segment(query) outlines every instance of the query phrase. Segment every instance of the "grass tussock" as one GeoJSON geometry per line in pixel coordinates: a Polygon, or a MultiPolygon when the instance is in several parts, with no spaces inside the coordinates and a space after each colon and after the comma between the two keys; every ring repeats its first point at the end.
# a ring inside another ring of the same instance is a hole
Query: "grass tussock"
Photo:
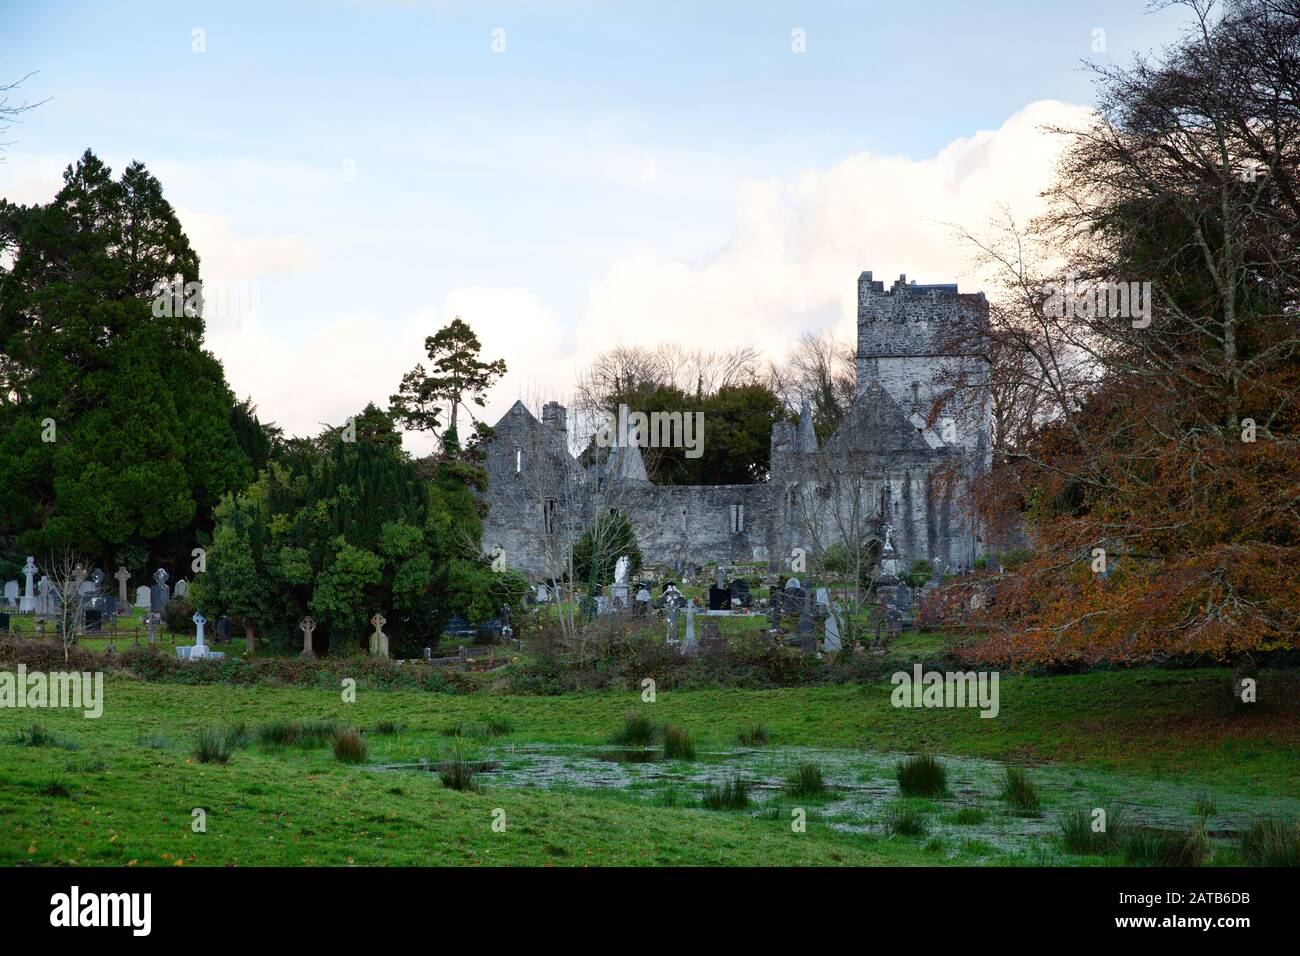
{"type": "Polygon", "coordinates": [[[893,804],[886,810],[883,820],[884,829],[892,835],[914,837],[924,836],[929,830],[923,814],[916,809],[899,804],[893,804]]]}
{"type": "Polygon", "coordinates": [[[307,749],[319,748],[332,743],[340,727],[336,720],[289,721],[282,720],[258,725],[252,734],[261,746],[270,749],[294,746],[307,749]]]}
{"type": "Polygon", "coordinates": [[[1300,867],[1300,826],[1277,818],[1263,818],[1256,821],[1239,835],[1242,853],[1248,863],[1255,866],[1278,867],[1300,867]]]}
{"type": "Polygon", "coordinates": [[[405,731],[404,725],[391,719],[384,719],[378,721],[369,728],[369,733],[378,736],[392,736],[400,734],[405,731]]]}
{"type": "Polygon", "coordinates": [[[663,729],[663,756],[665,760],[694,760],[696,756],[696,748],[692,736],[684,729],[675,725],[666,725],[663,729]]]}
{"type": "Polygon", "coordinates": [[[341,728],[336,731],[331,745],[334,756],[341,762],[352,764],[358,764],[365,760],[367,753],[367,745],[364,737],[353,728],[341,728]]]}
{"type": "Polygon", "coordinates": [[[1206,856],[1208,845],[1204,831],[1198,827],[1183,830],[1143,828],[1132,828],[1123,839],[1123,857],[1128,865],[1162,867],[1199,867],[1206,856]]]}
{"type": "Polygon", "coordinates": [[[701,799],[701,804],[705,809],[720,810],[742,810],[748,808],[751,804],[749,793],[750,785],[748,781],[738,777],[734,777],[726,782],[706,788],[701,799]]]}
{"type": "Polygon", "coordinates": [[[1203,793],[1196,800],[1193,806],[1193,811],[1195,815],[1203,819],[1213,816],[1217,813],[1217,804],[1212,794],[1208,793],[1203,793]]]}
{"type": "Polygon", "coordinates": [[[787,777],[783,789],[786,794],[793,797],[818,797],[826,795],[829,790],[819,766],[812,763],[802,763],[787,777]]]}
{"type": "Polygon", "coordinates": [[[57,798],[70,798],[72,794],[71,790],[65,782],[59,779],[52,779],[37,788],[37,793],[44,797],[57,798]]]}
{"type": "Polygon", "coordinates": [[[1038,816],[1041,811],[1041,799],[1036,787],[1023,770],[1013,767],[1006,767],[1005,777],[1000,787],[999,794],[1012,808],[1018,816],[1038,816]]]}
{"type": "Polygon", "coordinates": [[[737,742],[744,746],[762,746],[767,744],[770,738],[767,728],[761,723],[753,723],[737,735],[737,742]]]}
{"type": "Polygon", "coordinates": [[[611,743],[622,746],[647,746],[654,742],[657,735],[657,728],[651,719],[640,711],[630,710],[625,714],[623,726],[611,736],[611,743]]]}
{"type": "Polygon", "coordinates": [[[443,736],[455,738],[485,739],[507,735],[511,732],[513,728],[510,722],[503,718],[492,718],[485,722],[475,722],[459,721],[446,727],[442,731],[443,736]]]}
{"type": "Polygon", "coordinates": [[[206,726],[199,729],[196,735],[193,754],[198,763],[227,764],[241,740],[241,730],[236,727],[224,727],[206,726]]]}
{"type": "Polygon", "coordinates": [[[1117,852],[1128,828],[1121,810],[1117,807],[1104,807],[1091,810],[1075,809],[1062,814],[1058,821],[1061,831],[1064,852],[1074,855],[1105,855],[1117,852]]]}
{"type": "Polygon", "coordinates": [[[10,742],[19,746],[38,747],[53,747],[68,750],[75,750],[80,749],[78,745],[49,731],[43,724],[33,723],[27,727],[22,728],[11,737],[10,742]]]}
{"type": "Polygon", "coordinates": [[[919,754],[905,759],[896,766],[896,777],[901,795],[907,797],[935,797],[944,796],[948,792],[945,768],[936,758],[928,754],[919,754]]]}
{"type": "Polygon", "coordinates": [[[480,789],[475,771],[474,764],[460,747],[454,747],[444,754],[438,765],[438,777],[445,788],[461,791],[476,791],[480,789]]]}
{"type": "Polygon", "coordinates": [[[953,818],[953,822],[958,825],[979,825],[985,822],[987,818],[987,813],[983,808],[975,806],[966,806],[959,809],[955,814],[953,818]]]}

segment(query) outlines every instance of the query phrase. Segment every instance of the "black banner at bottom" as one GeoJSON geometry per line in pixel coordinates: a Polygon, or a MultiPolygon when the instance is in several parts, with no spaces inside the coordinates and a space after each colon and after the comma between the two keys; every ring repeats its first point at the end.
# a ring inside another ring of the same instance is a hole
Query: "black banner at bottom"
{"type": "Polygon", "coordinates": [[[558,918],[595,930],[606,922],[617,931],[653,915],[655,922],[706,910],[726,920],[717,926],[730,938],[761,937],[773,928],[772,920],[853,916],[862,930],[904,928],[964,933],[980,923],[1013,925],[1018,931],[1040,928],[1069,938],[1167,933],[1231,940],[1234,934],[1283,929],[1295,920],[1287,871],[1252,869],[764,869],[239,869],[16,869],[0,871],[0,910],[7,939],[74,933],[125,942],[233,942],[248,938],[337,944],[353,937],[373,941],[377,928],[422,927],[430,920],[481,923],[495,938],[532,938],[558,918]]]}

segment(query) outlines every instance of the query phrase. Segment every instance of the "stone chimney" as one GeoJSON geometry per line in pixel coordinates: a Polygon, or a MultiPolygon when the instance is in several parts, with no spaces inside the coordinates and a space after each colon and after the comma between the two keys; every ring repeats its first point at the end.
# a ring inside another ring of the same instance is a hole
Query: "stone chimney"
{"type": "Polygon", "coordinates": [[[567,408],[558,402],[553,401],[545,403],[542,410],[542,423],[551,429],[558,435],[567,440],[567,408]]]}

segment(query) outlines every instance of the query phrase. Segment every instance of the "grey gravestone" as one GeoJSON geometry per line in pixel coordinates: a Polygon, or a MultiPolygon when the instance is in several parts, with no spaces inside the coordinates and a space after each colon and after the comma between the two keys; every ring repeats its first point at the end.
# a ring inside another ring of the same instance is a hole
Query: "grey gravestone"
{"type": "Polygon", "coordinates": [[[643,616],[647,615],[652,598],[649,590],[643,587],[636,594],[634,600],[635,613],[639,616],[643,616]]]}
{"type": "Polygon", "coordinates": [[[188,594],[189,584],[186,579],[181,579],[177,584],[175,588],[175,593],[177,597],[185,598],[188,594]]]}
{"type": "Polygon", "coordinates": [[[712,656],[726,653],[728,646],[726,640],[720,636],[720,630],[718,622],[714,620],[706,620],[703,626],[703,631],[700,641],[700,653],[705,656],[712,656]]]}
{"type": "Polygon", "coordinates": [[[689,654],[695,654],[698,650],[694,624],[698,609],[693,600],[685,606],[684,612],[686,621],[685,634],[683,644],[683,652],[689,654]]]}
{"type": "Polygon", "coordinates": [[[148,642],[151,646],[157,642],[157,629],[160,622],[160,615],[155,613],[151,613],[146,616],[146,621],[148,638],[148,642]]]}
{"type": "Polygon", "coordinates": [[[18,601],[20,586],[17,580],[5,582],[3,592],[5,604],[9,606],[16,606],[18,601]]]}
{"type": "Polygon", "coordinates": [[[135,607],[140,608],[151,608],[151,589],[147,586],[140,586],[136,591],[135,607]]]}
{"type": "MultiPolygon", "coordinates": [[[[303,647],[300,657],[304,659],[315,659],[317,655],[314,651],[312,634],[317,625],[313,618],[308,614],[299,623],[299,628],[303,635],[303,647]]],[[[431,649],[426,648],[426,659],[431,659],[431,649]]]]}
{"type": "Polygon", "coordinates": [[[838,604],[827,617],[824,626],[823,651],[828,654],[838,653],[842,648],[842,643],[835,614],[839,611],[838,604]]]}
{"type": "Polygon", "coordinates": [[[217,643],[224,644],[229,643],[229,631],[230,623],[228,618],[224,616],[219,618],[216,624],[216,629],[217,643]]]}
{"type": "Polygon", "coordinates": [[[666,636],[668,645],[677,645],[677,627],[679,612],[679,605],[675,604],[666,605],[666,636]]]}
{"type": "Polygon", "coordinates": [[[116,573],[115,577],[119,583],[118,601],[124,608],[129,602],[127,583],[130,577],[128,570],[124,567],[120,567],[116,573]]]}
{"type": "Polygon", "coordinates": [[[370,654],[387,658],[389,654],[389,639],[382,629],[383,625],[387,623],[385,618],[377,612],[370,621],[375,630],[370,637],[370,654]]]}
{"type": "Polygon", "coordinates": [[[796,627],[796,633],[800,638],[800,647],[805,650],[815,650],[815,626],[812,615],[812,609],[811,592],[804,590],[805,597],[804,604],[800,618],[796,627]]]}
{"type": "Polygon", "coordinates": [[[154,613],[161,613],[171,596],[171,592],[167,582],[169,575],[164,569],[158,568],[153,575],[155,583],[150,594],[150,610],[154,613]]]}
{"type": "Polygon", "coordinates": [[[730,590],[724,587],[710,587],[708,593],[708,606],[709,610],[726,610],[730,608],[732,596],[730,590]]]}
{"type": "Polygon", "coordinates": [[[738,577],[729,584],[728,589],[732,603],[737,603],[746,608],[752,607],[752,598],[748,582],[738,577]]]}
{"type": "Polygon", "coordinates": [[[42,576],[39,587],[37,603],[37,613],[41,615],[50,615],[54,614],[55,596],[55,590],[48,576],[42,576]]]}

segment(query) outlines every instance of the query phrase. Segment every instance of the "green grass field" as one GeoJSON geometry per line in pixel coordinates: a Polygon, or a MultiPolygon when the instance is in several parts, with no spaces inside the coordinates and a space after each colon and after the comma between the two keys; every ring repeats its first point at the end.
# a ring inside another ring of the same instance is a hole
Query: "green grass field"
{"type": "Polygon", "coordinates": [[[74,711],[0,709],[0,862],[7,864],[175,865],[343,864],[1097,864],[1120,859],[1062,854],[1056,816],[1068,810],[1123,803],[1176,827],[1194,822],[1193,804],[1206,795],[1217,805],[1206,827],[1218,836],[1211,862],[1239,862],[1232,833],[1262,815],[1300,820],[1300,677],[1293,672],[1263,672],[1259,709],[1235,715],[1226,702],[1226,672],[1143,670],[1054,677],[1003,676],[999,717],[981,720],[976,710],[892,708],[889,684],[789,689],[661,692],[651,704],[632,692],[539,697],[359,690],[355,704],[319,689],[152,684],[116,675],[106,678],[104,716],[90,721],[74,711]],[[595,760],[630,708],[686,730],[701,753],[692,761],[661,761],[639,769],[595,760]],[[328,747],[266,746],[255,739],[259,724],[332,719],[365,731],[369,753],[360,764],[341,763],[328,747]],[[950,795],[901,801],[891,777],[900,753],[932,751],[948,763],[950,795]],[[448,790],[436,774],[419,769],[375,770],[374,766],[437,761],[454,745],[501,769],[481,775],[479,791],[448,790]],[[1043,812],[1033,820],[1019,821],[996,793],[1003,759],[1027,767],[1043,793],[1043,812]],[[751,808],[725,811],[700,808],[705,788],[740,771],[761,785],[751,808]],[[782,773],[801,760],[824,766],[835,791],[821,798],[793,798],[778,789],[782,773]],[[242,724],[247,733],[226,764],[198,762],[193,751],[198,729],[242,724]],[[926,821],[927,834],[907,836],[889,829],[902,807],[926,821]],[[15,742],[35,722],[56,738],[38,747],[15,742]],[[767,743],[739,748],[739,735],[757,723],[766,728],[767,743]],[[472,737],[454,742],[446,731],[459,722],[472,737]],[[206,813],[206,833],[191,829],[196,807],[206,813]],[[494,720],[508,732],[489,738],[480,730],[494,720]],[[806,814],[806,830],[791,828],[795,812],[806,814]],[[980,829],[961,829],[973,817],[985,817],[980,829]],[[596,786],[594,767],[615,783],[596,786]]]}

